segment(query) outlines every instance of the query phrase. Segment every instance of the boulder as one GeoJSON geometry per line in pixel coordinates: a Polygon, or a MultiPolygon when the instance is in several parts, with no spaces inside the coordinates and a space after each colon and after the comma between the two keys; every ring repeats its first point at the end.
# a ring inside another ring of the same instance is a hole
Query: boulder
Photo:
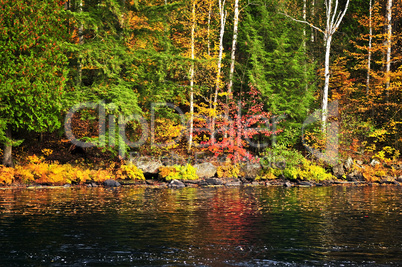
{"type": "Polygon", "coordinates": [[[370,164],[372,167],[376,167],[375,166],[380,164],[380,162],[374,159],[373,159],[370,164]]]}
{"type": "Polygon", "coordinates": [[[160,160],[148,157],[143,157],[145,156],[141,157],[130,159],[130,163],[134,165],[143,171],[144,174],[157,174],[159,169],[159,168],[163,166],[162,162],[160,160]]]}
{"type": "Polygon", "coordinates": [[[298,185],[300,186],[304,186],[309,187],[313,186],[313,183],[312,183],[308,181],[298,181],[298,185]]]}
{"type": "Polygon", "coordinates": [[[291,182],[287,181],[283,184],[285,188],[286,187],[293,187],[294,186],[291,182]]]}
{"type": "Polygon", "coordinates": [[[359,160],[357,160],[355,161],[358,166],[361,167],[363,166],[363,161],[359,160]]]}
{"type": "Polygon", "coordinates": [[[122,185],[119,182],[112,179],[107,179],[109,180],[105,180],[103,183],[104,186],[109,187],[118,187],[122,185]]]}
{"type": "Polygon", "coordinates": [[[200,164],[196,164],[192,167],[194,167],[199,178],[209,178],[214,177],[217,171],[217,169],[213,164],[208,162],[205,162],[200,164]]]}
{"type": "Polygon", "coordinates": [[[206,183],[209,185],[223,185],[224,183],[221,179],[213,178],[207,178],[209,179],[205,179],[206,183]]]}
{"type": "Polygon", "coordinates": [[[344,165],[347,171],[348,171],[352,168],[354,163],[353,164],[353,159],[350,157],[349,156],[345,163],[345,165],[344,165]]]}
{"type": "Polygon", "coordinates": [[[362,174],[362,173],[357,170],[354,170],[346,176],[347,180],[350,181],[363,181],[364,179],[363,175],[362,174]]]}
{"type": "Polygon", "coordinates": [[[260,164],[246,164],[241,167],[241,172],[242,176],[247,179],[254,180],[255,178],[261,174],[261,172],[262,168],[260,164]]]}
{"type": "Polygon", "coordinates": [[[343,163],[339,163],[341,164],[338,164],[334,166],[333,165],[332,171],[333,169],[333,175],[339,179],[342,178],[345,173],[344,168],[344,167],[343,163]]]}
{"type": "Polygon", "coordinates": [[[186,187],[184,186],[186,185],[182,182],[178,180],[173,180],[169,183],[168,187],[171,188],[178,189],[186,187]]]}
{"type": "Polygon", "coordinates": [[[227,187],[234,186],[241,186],[242,184],[240,180],[236,179],[237,180],[231,180],[225,183],[225,186],[229,186],[227,187]]]}

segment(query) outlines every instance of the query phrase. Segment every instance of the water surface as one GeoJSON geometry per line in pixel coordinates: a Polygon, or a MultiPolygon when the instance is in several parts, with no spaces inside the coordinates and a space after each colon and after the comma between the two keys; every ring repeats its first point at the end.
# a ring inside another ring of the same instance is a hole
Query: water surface
{"type": "Polygon", "coordinates": [[[325,187],[303,188],[256,187],[220,188],[185,188],[180,190],[141,188],[121,188],[117,189],[93,188],[27,189],[0,190],[0,266],[324,266],[402,266],[402,186],[367,186],[362,187],[325,187]]]}

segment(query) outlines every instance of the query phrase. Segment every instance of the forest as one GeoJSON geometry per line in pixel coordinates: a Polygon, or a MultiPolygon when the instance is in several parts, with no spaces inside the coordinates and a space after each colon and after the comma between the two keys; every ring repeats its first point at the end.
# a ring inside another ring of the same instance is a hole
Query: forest
{"type": "Polygon", "coordinates": [[[183,178],[194,172],[191,165],[199,161],[210,161],[219,164],[218,177],[241,176],[241,165],[259,163],[262,167],[257,179],[274,179],[281,177],[293,180],[314,180],[358,178],[366,181],[395,180],[402,174],[402,164],[400,159],[402,120],[402,0],[99,0],[0,0],[0,136],[2,163],[0,167],[0,184],[33,182],[59,184],[118,178],[144,179],[141,169],[127,163],[134,154],[152,158],[175,157],[181,164],[160,170],[161,177],[183,178]]]}

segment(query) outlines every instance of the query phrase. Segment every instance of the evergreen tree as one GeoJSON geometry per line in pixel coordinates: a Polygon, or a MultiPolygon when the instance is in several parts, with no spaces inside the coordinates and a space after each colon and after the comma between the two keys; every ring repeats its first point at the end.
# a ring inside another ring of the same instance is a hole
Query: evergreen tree
{"type": "Polygon", "coordinates": [[[290,130],[295,127],[299,127],[307,113],[312,101],[312,95],[314,87],[311,83],[312,79],[312,67],[305,68],[305,64],[307,60],[303,46],[303,41],[302,28],[295,24],[286,20],[282,15],[278,14],[276,9],[277,3],[274,1],[270,2],[261,2],[257,5],[249,6],[246,19],[242,28],[243,42],[239,43],[243,45],[243,50],[247,51],[248,55],[247,70],[247,75],[250,83],[257,87],[261,92],[266,102],[266,109],[275,116],[286,115],[286,123],[282,125],[285,130],[290,130]]]}
{"type": "Polygon", "coordinates": [[[0,141],[6,145],[3,154],[3,165],[12,166],[12,145],[17,144],[12,138],[12,133],[18,130],[33,131],[38,132],[51,131],[60,127],[61,123],[60,117],[61,103],[68,71],[66,65],[67,59],[63,51],[64,41],[67,35],[65,24],[65,18],[64,7],[56,0],[31,1],[21,0],[5,0],[0,3],[0,52],[1,57],[0,64],[0,127],[3,131],[0,141]]]}

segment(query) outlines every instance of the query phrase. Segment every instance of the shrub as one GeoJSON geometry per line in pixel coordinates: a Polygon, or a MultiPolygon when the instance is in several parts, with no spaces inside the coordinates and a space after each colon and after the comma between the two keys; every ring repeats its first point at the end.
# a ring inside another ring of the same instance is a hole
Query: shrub
{"type": "Polygon", "coordinates": [[[303,159],[301,165],[297,167],[288,167],[283,170],[283,174],[287,179],[294,180],[298,179],[303,180],[311,180],[318,181],[329,180],[333,178],[331,174],[326,172],[326,170],[322,167],[306,159],[303,159]]]}
{"type": "Polygon", "coordinates": [[[174,180],[174,179],[179,180],[196,180],[199,178],[194,167],[190,164],[186,164],[185,166],[176,165],[172,166],[161,167],[159,170],[159,176],[167,181],[174,180]]]}
{"type": "Polygon", "coordinates": [[[143,173],[141,169],[140,169],[136,166],[132,164],[128,164],[130,165],[121,165],[119,170],[118,172],[118,176],[121,176],[124,180],[124,178],[132,180],[145,180],[144,174],[143,173]]]}
{"type": "Polygon", "coordinates": [[[217,176],[220,178],[236,178],[238,177],[240,173],[240,169],[239,164],[235,164],[225,163],[226,164],[217,167],[217,176]]]}
{"type": "Polygon", "coordinates": [[[13,183],[14,179],[14,176],[15,172],[14,168],[4,167],[6,166],[0,166],[0,184],[8,185],[13,183]]]}

